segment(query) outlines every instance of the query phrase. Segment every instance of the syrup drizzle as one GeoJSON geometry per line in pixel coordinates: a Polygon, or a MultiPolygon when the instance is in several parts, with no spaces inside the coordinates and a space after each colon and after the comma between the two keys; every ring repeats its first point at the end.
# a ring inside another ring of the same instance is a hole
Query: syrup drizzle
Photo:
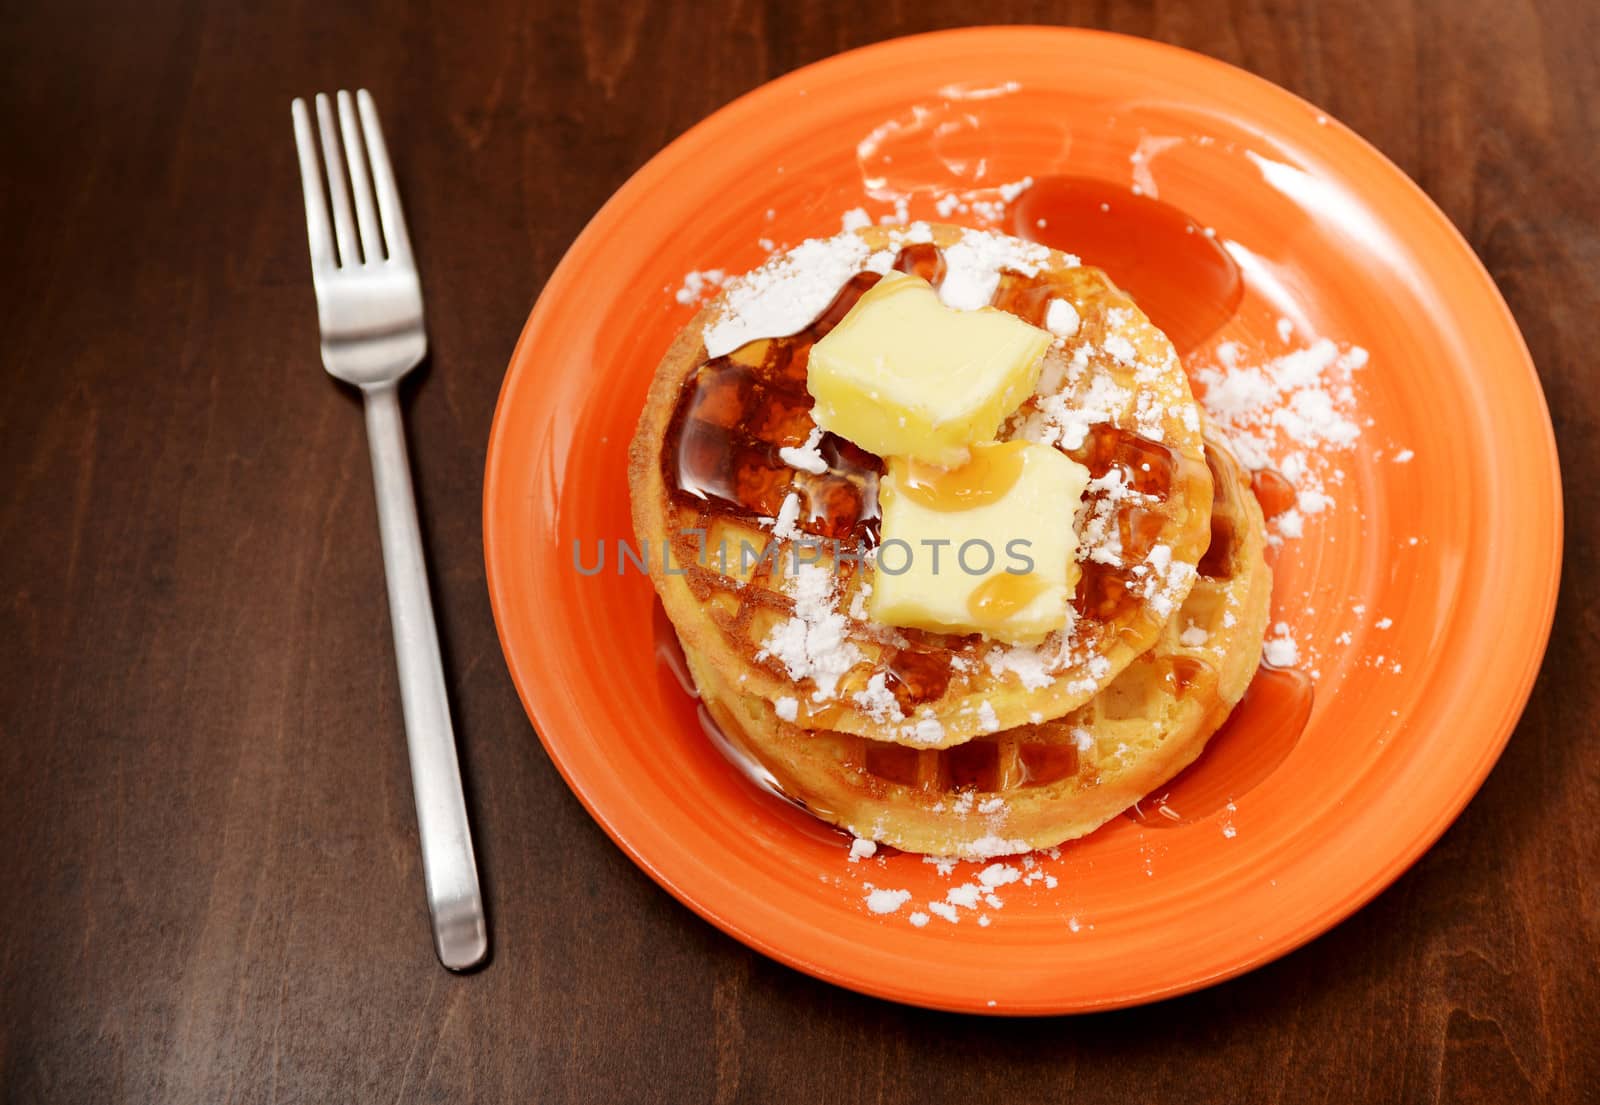
{"type": "Polygon", "coordinates": [[[879,516],[876,492],[882,461],[838,436],[824,433],[818,448],[827,466],[822,474],[798,471],[783,460],[779,450],[804,444],[815,425],[810,413],[814,401],[805,388],[809,348],[827,334],[880,278],[874,273],[859,273],[847,282],[829,306],[807,327],[791,336],[761,340],[701,364],[685,383],[669,429],[663,457],[664,476],[675,497],[714,503],[727,513],[749,518],[776,517],[791,489],[801,494],[801,528],[821,538],[850,538],[875,546],[879,516]]]}

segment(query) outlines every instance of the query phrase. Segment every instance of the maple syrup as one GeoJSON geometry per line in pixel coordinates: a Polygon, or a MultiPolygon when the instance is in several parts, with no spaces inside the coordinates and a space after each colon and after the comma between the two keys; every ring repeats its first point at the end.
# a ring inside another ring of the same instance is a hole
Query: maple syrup
{"type": "Polygon", "coordinates": [[[1026,787],[1047,785],[1076,774],[1079,768],[1079,751],[1074,744],[1055,744],[1023,743],[1018,750],[1022,786],[1026,787]]]}
{"type": "MultiPolygon", "coordinates": [[[[1209,543],[1197,566],[1198,573],[1206,579],[1228,579],[1232,577],[1238,536],[1235,524],[1225,511],[1217,509],[1221,502],[1214,502],[1211,518],[1209,543]]],[[[1206,461],[1212,477],[1213,485],[1219,496],[1234,485],[1221,471],[1212,446],[1208,444],[1206,450],[1206,461]]]]}
{"type": "Polygon", "coordinates": [[[1061,176],[1037,179],[1010,209],[1013,234],[1080,257],[1084,263],[1100,268],[1138,303],[1142,311],[1170,338],[1180,355],[1193,351],[1233,316],[1243,296],[1243,282],[1237,264],[1200,223],[1173,205],[1135,192],[1131,187],[1087,178],[1061,176]]]}
{"type": "Polygon", "coordinates": [[[895,652],[888,665],[886,684],[895,697],[903,713],[909,716],[920,703],[940,699],[947,689],[952,673],[949,657],[945,651],[937,649],[925,650],[906,648],[895,652]]]}
{"type": "Polygon", "coordinates": [[[936,288],[941,284],[946,272],[946,263],[941,250],[932,243],[918,243],[903,247],[896,256],[893,266],[895,270],[920,277],[936,288]]]}
{"type": "Polygon", "coordinates": [[[823,434],[818,448],[827,467],[823,473],[800,472],[783,460],[779,450],[803,445],[815,426],[811,413],[813,401],[805,386],[809,348],[827,334],[880,278],[873,272],[853,276],[816,320],[794,335],[760,340],[699,365],[683,386],[668,432],[662,458],[665,481],[678,501],[694,501],[725,513],[748,518],[776,517],[790,491],[799,491],[804,510],[798,525],[815,536],[876,543],[879,516],[876,492],[882,461],[836,435],[823,434]]]}
{"type": "MultiPolygon", "coordinates": [[[[837,733],[835,738],[849,742],[844,761],[854,768],[889,783],[925,791],[966,790],[993,792],[1003,784],[1027,788],[1048,785],[1077,773],[1081,762],[1075,745],[1026,742],[1018,744],[1014,779],[1000,779],[1000,748],[993,740],[982,738],[945,750],[926,750],[837,733]]],[[[687,665],[680,642],[659,600],[653,606],[652,624],[660,680],[671,696],[693,708],[700,727],[711,742],[741,774],[785,802],[825,817],[828,813],[797,798],[783,783],[779,770],[758,754],[734,715],[720,704],[702,701],[687,665]]],[[[908,702],[941,696],[950,670],[935,655],[908,649],[896,656],[900,685],[908,690],[908,702]]]]}
{"type": "Polygon", "coordinates": [[[985,740],[973,740],[944,750],[941,755],[946,769],[950,788],[957,790],[971,790],[983,793],[993,792],[997,789],[999,769],[999,750],[993,742],[985,740]]]}
{"type": "Polygon", "coordinates": [[[1279,516],[1296,505],[1298,494],[1293,484],[1282,474],[1272,469],[1259,469],[1251,472],[1251,483],[1252,489],[1262,509],[1265,518],[1269,519],[1279,516]]]}
{"type": "Polygon", "coordinates": [[[1139,604],[1140,600],[1132,586],[1134,578],[1128,569],[1091,560],[1081,563],[1082,573],[1072,602],[1079,616],[1103,622],[1112,622],[1126,609],[1139,604]]]}
{"type": "Polygon", "coordinates": [[[1169,494],[1176,474],[1177,455],[1166,446],[1109,423],[1099,423],[1089,427],[1083,443],[1077,449],[1068,451],[1068,455],[1086,467],[1094,478],[1104,477],[1112,468],[1120,469],[1126,485],[1141,493],[1165,498],[1169,494]]]}
{"type": "Polygon", "coordinates": [[[1019,574],[1000,572],[991,575],[975,587],[968,597],[967,606],[969,615],[976,625],[997,626],[1025,607],[1050,586],[1035,573],[1019,574]]]}
{"type": "Polygon", "coordinates": [[[1197,567],[1199,574],[1207,579],[1226,579],[1231,577],[1237,533],[1233,520],[1214,512],[1212,516],[1210,542],[1197,567]]]}
{"type": "Polygon", "coordinates": [[[914,788],[918,782],[918,750],[905,746],[863,739],[861,766],[865,772],[887,782],[914,788]]]}
{"type": "Polygon", "coordinates": [[[653,606],[652,622],[658,673],[664,703],[669,713],[682,712],[675,724],[698,725],[709,742],[742,777],[754,783],[772,814],[804,835],[831,845],[848,836],[817,818],[828,818],[830,812],[799,799],[783,782],[779,769],[759,756],[732,713],[721,706],[703,701],[691,676],[678,636],[658,599],[653,606]]]}
{"type": "Polygon", "coordinates": [[[792,832],[826,848],[846,846],[853,836],[829,823],[838,817],[837,812],[813,800],[809,801],[798,797],[798,790],[785,783],[785,776],[780,765],[768,763],[756,754],[732,713],[716,704],[701,703],[697,712],[700,726],[707,739],[742,776],[755,784],[756,798],[770,817],[792,832]]]}
{"type": "Polygon", "coordinates": [[[974,447],[966,464],[949,469],[914,460],[905,464],[901,478],[897,482],[897,490],[911,500],[928,509],[941,512],[960,512],[991,503],[1010,492],[1022,475],[1028,441],[1014,441],[974,447]]]}

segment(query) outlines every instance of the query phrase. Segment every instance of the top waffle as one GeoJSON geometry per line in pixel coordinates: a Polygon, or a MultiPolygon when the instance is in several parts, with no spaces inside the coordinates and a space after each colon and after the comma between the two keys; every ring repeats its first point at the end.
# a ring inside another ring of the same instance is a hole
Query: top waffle
{"type": "Polygon", "coordinates": [[[1198,410],[1171,344],[1103,274],[1061,253],[1000,235],[915,223],[908,228],[874,228],[804,244],[730,286],[682,331],[658,367],[629,457],[634,524],[664,606],[685,645],[733,686],[771,701],[785,721],[922,747],[948,747],[985,733],[1058,717],[1089,700],[1152,643],[1188,593],[1209,540],[1212,481],[1205,462],[1198,410]],[[1080,577],[1068,626],[1034,647],[1006,646],[976,634],[952,636],[870,623],[865,600],[875,574],[870,551],[877,541],[879,459],[830,434],[820,440],[821,463],[794,468],[782,452],[802,447],[814,428],[806,382],[807,352],[891,266],[923,276],[959,306],[994,305],[1039,326],[1054,299],[1071,302],[1079,322],[1047,351],[1037,389],[999,435],[1053,445],[1088,468],[1093,479],[1077,512],[1080,577]],[[799,495],[799,517],[779,517],[791,491],[799,495]]]}

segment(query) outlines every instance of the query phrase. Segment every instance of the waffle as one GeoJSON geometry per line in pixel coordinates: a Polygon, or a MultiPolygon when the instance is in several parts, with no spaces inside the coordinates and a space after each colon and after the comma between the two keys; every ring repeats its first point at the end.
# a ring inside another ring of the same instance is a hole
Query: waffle
{"type": "Polygon", "coordinates": [[[1257,666],[1269,610],[1271,573],[1264,560],[1264,529],[1261,511],[1238,464],[1218,442],[1207,441],[1207,456],[1216,484],[1211,546],[1201,563],[1199,579],[1152,649],[1135,660],[1105,691],[1064,717],[984,736],[946,750],[911,749],[835,731],[809,731],[780,720],[765,699],[736,691],[702,655],[686,654],[707,710],[727,737],[759,761],[786,794],[817,815],[853,833],[909,851],[978,859],[1047,847],[1087,834],[1160,786],[1193,761],[1242,696],[1257,666]]]}
{"type": "Polygon", "coordinates": [[[1103,274],[1063,254],[993,234],[916,223],[908,228],[873,228],[802,246],[727,288],[682,331],[657,369],[629,456],[634,525],[663,604],[683,644],[716,679],[778,706],[798,724],[917,747],[944,749],[989,733],[1060,717],[1089,700],[1152,645],[1187,594],[1208,541],[1212,489],[1195,401],[1171,344],[1103,274]],[[874,571],[870,556],[852,564],[842,553],[876,544],[878,458],[829,433],[818,447],[826,471],[804,472],[784,461],[779,450],[804,445],[814,430],[806,384],[807,351],[891,265],[932,281],[960,280],[967,295],[983,257],[1004,256],[987,301],[1041,326],[1053,299],[1066,299],[1076,311],[1077,330],[1057,339],[1045,356],[1038,388],[1001,430],[1001,439],[1023,438],[1056,446],[1086,466],[1094,478],[1078,521],[1081,575],[1068,628],[1032,648],[1003,646],[979,635],[942,634],[874,625],[864,613],[874,571]],[[800,553],[792,539],[774,536],[790,491],[800,495],[796,533],[823,544],[800,553]],[[803,664],[771,647],[784,630],[807,642],[803,664]],[[776,330],[771,305],[807,304],[809,313],[776,330]]]}

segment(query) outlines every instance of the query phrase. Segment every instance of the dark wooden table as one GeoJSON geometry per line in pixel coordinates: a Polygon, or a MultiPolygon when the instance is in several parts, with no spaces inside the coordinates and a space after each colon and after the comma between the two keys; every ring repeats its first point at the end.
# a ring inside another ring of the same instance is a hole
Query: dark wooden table
{"type": "Polygon", "coordinates": [[[289,0],[259,5],[51,0],[0,15],[0,316],[4,321],[0,526],[0,1100],[20,1102],[651,1101],[1594,1101],[1600,1079],[1600,899],[1595,884],[1600,796],[1600,493],[1587,473],[1600,423],[1594,360],[1600,347],[1600,5],[1549,1],[1131,3],[711,4],[351,4],[289,0]],[[1372,140],[1435,197],[1484,258],[1517,315],[1543,375],[1567,472],[1567,570],[1550,653],[1525,718],[1485,788],[1434,850],[1367,909],[1298,953],[1228,985],[1153,1007],[1090,1018],[995,1022],[915,1011],[840,991],[765,960],[696,919],[636,870],[590,821],[541,752],[505,673],[485,593],[479,503],[485,443],[502,371],[533,298],[586,219],[652,153],[703,115],[769,78],[847,47],[976,18],[1091,24],[1179,43],[1251,69],[1317,102],[1372,140]],[[365,444],[356,403],[321,374],[287,107],[290,96],[362,82],[387,114],[428,298],[433,363],[407,395],[415,474],[497,951],[487,971],[453,978],[429,948],[365,444]]]}

